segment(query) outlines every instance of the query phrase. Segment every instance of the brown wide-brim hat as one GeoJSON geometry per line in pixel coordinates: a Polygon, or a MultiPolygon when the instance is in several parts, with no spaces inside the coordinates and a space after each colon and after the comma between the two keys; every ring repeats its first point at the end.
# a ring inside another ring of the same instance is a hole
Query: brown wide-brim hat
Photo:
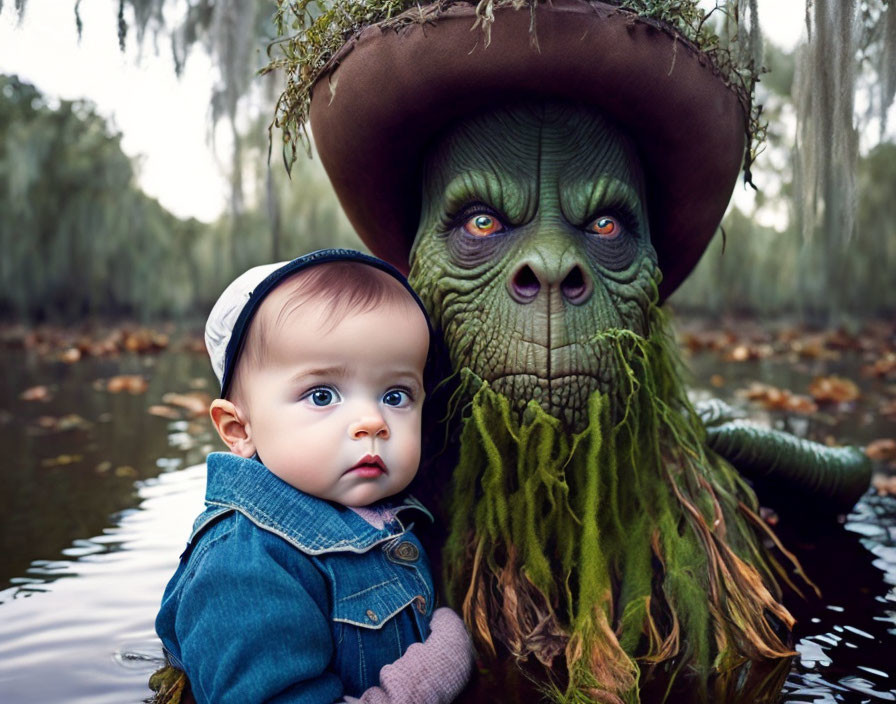
{"type": "Polygon", "coordinates": [[[372,252],[407,273],[408,258],[420,217],[422,155],[435,137],[456,121],[482,111],[482,95],[494,106],[525,99],[563,100],[591,106],[622,129],[636,144],[645,174],[651,236],[663,274],[660,295],[665,300],[692,271],[720,223],[740,171],[746,138],[746,119],[741,102],[702,53],[667,26],[604,3],[581,0],[556,0],[535,6],[533,43],[530,9],[497,8],[489,42],[475,22],[475,4],[451,5],[431,21],[392,28],[370,25],[346,43],[314,85],[310,110],[311,130],[320,157],[349,220],[372,252]]]}

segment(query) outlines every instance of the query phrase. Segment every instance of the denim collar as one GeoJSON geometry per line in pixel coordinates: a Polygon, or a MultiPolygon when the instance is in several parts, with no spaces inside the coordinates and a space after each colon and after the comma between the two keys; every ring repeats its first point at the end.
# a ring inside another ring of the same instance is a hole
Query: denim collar
{"type": "MultiPolygon", "coordinates": [[[[209,455],[207,461],[208,474],[207,478],[206,503],[209,507],[237,510],[261,528],[282,537],[307,554],[344,551],[349,552],[365,552],[373,546],[407,530],[399,520],[400,531],[390,530],[388,525],[378,530],[349,508],[311,496],[287,484],[255,459],[247,459],[231,453],[216,452],[209,455]]],[[[421,510],[432,520],[432,515],[415,499],[408,495],[400,505],[388,504],[395,513],[410,508],[421,510]]]]}

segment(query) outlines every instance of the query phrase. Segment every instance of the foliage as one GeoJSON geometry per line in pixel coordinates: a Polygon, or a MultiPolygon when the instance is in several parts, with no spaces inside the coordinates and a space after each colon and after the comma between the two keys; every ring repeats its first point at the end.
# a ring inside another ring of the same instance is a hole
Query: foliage
{"type": "Polygon", "coordinates": [[[829,321],[830,312],[835,306],[843,315],[868,316],[896,311],[896,290],[893,286],[893,272],[896,267],[896,181],[896,142],[878,144],[867,156],[858,159],[857,174],[858,191],[857,234],[843,249],[838,247],[833,254],[817,239],[804,241],[793,222],[778,229],[757,224],[754,219],[734,206],[721,224],[726,236],[716,237],[692,275],[672,297],[669,303],[683,310],[698,310],[720,313],[800,314],[806,320],[829,321]],[[833,279],[822,276],[822,269],[834,266],[833,279]]]}
{"type": "MultiPolygon", "coordinates": [[[[821,96],[818,82],[831,61],[822,50],[797,71],[795,57],[761,42],[755,30],[755,0],[719,0],[717,10],[706,14],[703,29],[713,25],[720,44],[737,54],[738,60],[769,67],[757,89],[763,117],[767,120],[766,149],[755,169],[758,209],[777,213],[775,230],[751,222],[757,213],[731,212],[723,225],[728,238],[716,237],[698,270],[671,301],[677,305],[715,311],[726,309],[767,313],[800,312],[821,318],[836,310],[861,314],[892,310],[896,304],[891,274],[894,256],[892,197],[896,184],[885,160],[869,157],[825,159],[830,173],[850,182],[849,169],[857,168],[857,197],[849,197],[847,190],[820,185],[830,176],[814,175],[831,143],[847,139],[856,127],[867,136],[875,119],[882,135],[886,132],[885,112],[896,92],[896,2],[871,0],[845,4],[856,13],[848,16],[856,64],[854,90],[867,95],[868,112],[848,116],[844,110],[828,128],[805,112],[795,116],[794,96],[821,96]],[[856,237],[848,238],[849,227],[823,227],[834,220],[823,194],[847,217],[855,203],[856,237]],[[815,167],[802,166],[794,183],[793,118],[810,126],[801,130],[799,161],[815,155],[815,167]]],[[[269,47],[273,65],[303,65],[292,74],[292,80],[312,81],[342,39],[322,23],[320,5],[309,0],[274,3],[264,0],[234,4],[228,0],[190,0],[185,14],[176,12],[183,0],[119,0],[120,39],[168,36],[179,71],[193,46],[204,45],[220,68],[212,119],[229,118],[234,140],[231,219],[218,222],[202,244],[198,271],[208,266],[220,282],[243,265],[288,257],[307,249],[308,234],[317,242],[340,241],[357,245],[318,164],[304,160],[294,165],[292,185],[278,169],[265,169],[268,138],[263,127],[284,79],[275,73],[262,85],[250,78],[260,66],[258,49],[270,43],[273,10],[284,38],[269,47]],[[331,48],[315,53],[309,49],[314,27],[330,38],[331,48]],[[301,6],[307,10],[301,18],[291,17],[301,6]]],[[[347,15],[332,19],[350,32],[377,19],[370,7],[392,7],[386,14],[392,21],[411,0],[329,1],[323,7],[341,7],[347,15]]],[[[693,1],[639,0],[625,6],[644,13],[675,10],[686,24],[700,17],[693,1]]],[[[272,130],[270,142],[284,144],[288,161],[294,154],[297,136],[272,130]]],[[[844,28],[826,28],[826,43],[833,45],[843,40],[844,28]]],[[[812,14],[813,40],[824,50],[818,17],[812,14]]],[[[840,12],[829,3],[813,3],[809,13],[840,12]]],[[[280,101],[299,99],[288,84],[280,101]]],[[[24,308],[10,305],[8,293],[0,304],[7,312],[24,308]]],[[[27,2],[17,0],[16,7],[24,12],[27,2]]],[[[853,100],[842,103],[856,114],[853,100]]],[[[16,268],[3,262],[0,271],[16,268]]]]}
{"type": "Polygon", "coordinates": [[[0,77],[0,237],[0,246],[4,253],[0,267],[0,310],[34,318],[50,314],[71,318],[87,314],[119,312],[139,315],[181,311],[194,280],[185,268],[197,223],[176,220],[134,186],[134,169],[120,148],[120,135],[111,133],[89,103],[63,101],[53,110],[33,87],[13,77],[0,77]],[[172,270],[163,287],[159,285],[162,267],[172,270]]]}
{"type": "MultiPolygon", "coordinates": [[[[89,315],[129,315],[144,318],[204,314],[227,283],[238,273],[251,266],[325,246],[355,246],[359,244],[345,220],[319,166],[309,162],[290,185],[281,173],[272,187],[280,191],[284,221],[277,244],[271,241],[267,212],[252,207],[234,220],[224,219],[212,225],[174,217],[136,187],[134,167],[120,147],[120,135],[112,133],[90,103],[63,101],[52,107],[34,87],[14,77],[0,76],[0,249],[0,314],[34,320],[48,318],[70,320],[89,315]]],[[[260,126],[252,162],[259,168],[247,172],[253,192],[264,192],[264,129],[260,126]]]]}
{"type": "MultiPolygon", "coordinates": [[[[870,135],[875,120],[883,126],[879,103],[868,101],[876,110],[861,118],[845,112],[846,99],[852,107],[852,93],[842,85],[828,86],[826,94],[839,93],[840,113],[825,113],[818,83],[820,67],[827,63],[825,44],[818,44],[815,69],[806,65],[808,49],[804,46],[789,54],[771,45],[766,46],[761,96],[769,123],[767,149],[760,162],[756,206],[767,222],[770,214],[777,223],[772,228],[757,223],[757,213],[732,208],[721,225],[726,236],[715,238],[694,273],[670,301],[682,309],[735,313],[798,314],[817,323],[832,323],[842,316],[884,314],[896,309],[896,291],[892,286],[896,247],[896,143],[882,142],[863,155],[856,150],[857,131],[870,135]],[[799,115],[800,102],[816,106],[814,116],[799,115]]],[[[853,49],[859,57],[856,91],[866,85],[876,91],[886,72],[878,59],[888,51],[883,30],[896,14],[896,3],[885,9],[880,2],[862,3],[857,18],[851,21],[856,40],[853,49]],[[863,16],[874,5],[879,9],[871,18],[863,16]]],[[[841,42],[828,28],[830,45],[841,42]]],[[[846,56],[839,49],[831,55],[846,56]]]]}
{"type": "MultiPolygon", "coordinates": [[[[527,8],[532,12],[541,0],[485,0],[475,3],[458,0],[439,0],[423,7],[415,0],[277,0],[278,9],[274,19],[279,39],[270,46],[271,62],[262,71],[283,70],[286,76],[286,86],[277,103],[274,125],[282,130],[284,158],[287,168],[295,161],[299,142],[310,148],[306,128],[309,112],[311,89],[315,81],[328,70],[330,60],[347,40],[367,26],[374,24],[391,29],[434,22],[451,6],[459,4],[476,5],[477,22],[488,39],[495,9],[500,7],[527,8]]],[[[761,69],[756,59],[759,34],[755,3],[738,0],[719,2],[713,12],[705,13],[694,0],[606,0],[611,4],[620,6],[620,12],[629,12],[670,31],[675,31],[707,55],[721,77],[738,96],[748,123],[744,171],[746,179],[750,179],[750,165],[756,153],[755,139],[761,140],[763,128],[759,119],[759,108],[752,106],[753,91],[761,69]],[[717,36],[708,20],[716,9],[725,15],[726,32],[724,38],[717,36]],[[747,14],[751,17],[749,30],[744,30],[739,18],[747,14]]]]}
{"type": "MultiPolygon", "coordinates": [[[[818,267],[814,277],[827,290],[837,285],[841,270],[841,258],[849,255],[851,238],[855,235],[857,202],[856,175],[861,121],[856,115],[855,100],[863,69],[875,77],[881,89],[868,91],[872,98],[877,97],[880,128],[883,136],[886,125],[886,113],[896,94],[896,75],[893,66],[896,55],[896,4],[885,0],[850,0],[836,3],[814,3],[807,10],[808,43],[798,52],[794,97],[799,126],[795,146],[793,203],[797,226],[804,241],[816,240],[813,254],[824,251],[826,256],[817,257],[818,267]]],[[[835,318],[838,313],[835,300],[830,312],[835,318]]]]}

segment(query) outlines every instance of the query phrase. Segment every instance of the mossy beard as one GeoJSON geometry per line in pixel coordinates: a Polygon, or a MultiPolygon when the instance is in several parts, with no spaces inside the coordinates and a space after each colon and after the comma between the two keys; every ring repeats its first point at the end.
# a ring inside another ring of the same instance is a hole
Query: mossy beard
{"type": "MultiPolygon", "coordinates": [[[[776,575],[791,583],[784,569],[762,544],[762,537],[778,542],[757,515],[757,498],[734,469],[705,446],[705,433],[686,395],[664,317],[654,308],[648,339],[624,330],[603,331],[594,341],[617,359],[617,394],[593,393],[588,402],[589,425],[574,435],[532,400],[519,418],[509,402],[468,370],[461,372],[466,401],[459,461],[454,476],[450,532],[444,555],[448,589],[483,653],[496,654],[496,642],[519,661],[540,662],[547,668],[544,689],[555,702],[638,702],[640,670],[664,663],[671,672],[692,672],[702,693],[743,680],[751,662],[787,659],[795,653],[785,643],[794,620],[781,603],[776,575]]],[[[768,686],[780,691],[780,676],[768,686]]]]}

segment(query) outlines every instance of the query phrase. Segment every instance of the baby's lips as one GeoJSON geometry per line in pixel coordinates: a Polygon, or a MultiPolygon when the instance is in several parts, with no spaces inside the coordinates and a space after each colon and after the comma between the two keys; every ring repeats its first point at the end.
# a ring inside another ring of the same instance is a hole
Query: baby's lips
{"type": "Polygon", "coordinates": [[[377,455],[366,454],[358,462],[347,471],[350,472],[360,470],[376,468],[384,474],[388,474],[388,469],[384,461],[377,455]]]}

